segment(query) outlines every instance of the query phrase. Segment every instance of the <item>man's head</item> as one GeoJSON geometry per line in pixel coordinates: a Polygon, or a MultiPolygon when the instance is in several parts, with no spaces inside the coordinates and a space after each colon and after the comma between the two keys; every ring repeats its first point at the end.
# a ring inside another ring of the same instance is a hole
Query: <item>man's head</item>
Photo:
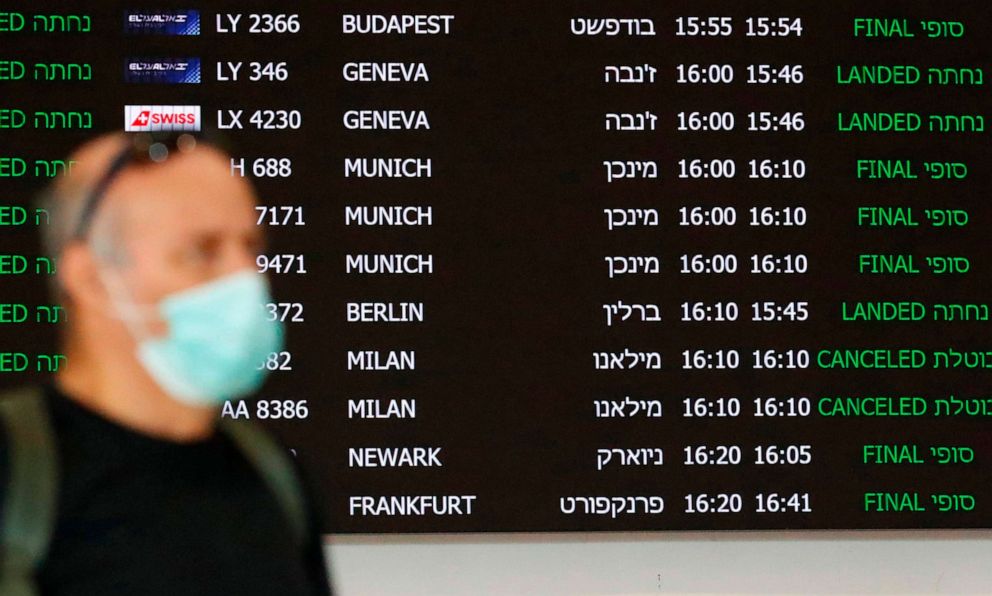
{"type": "Polygon", "coordinates": [[[255,259],[262,249],[263,237],[256,223],[254,191],[246,180],[231,175],[229,156],[210,145],[187,138],[169,145],[137,145],[131,136],[110,133],[84,145],[70,157],[77,163],[72,172],[56,181],[43,196],[42,206],[48,210],[51,224],[43,230],[43,246],[57,264],[56,290],[59,301],[65,305],[69,323],[66,329],[66,349],[76,352],[85,366],[103,369],[99,374],[124,374],[142,369],[125,365],[134,360],[142,339],[167,337],[171,326],[156,308],[164,299],[255,268],[255,259]],[[88,203],[94,207],[91,221],[83,234],[77,234],[80,221],[86,217],[88,203]],[[108,181],[107,174],[121,157],[123,165],[108,181]],[[136,337],[136,328],[146,337],[136,337]]]}
{"type": "Polygon", "coordinates": [[[77,164],[72,173],[58,180],[45,197],[52,224],[43,230],[46,250],[58,260],[57,283],[67,307],[73,310],[107,310],[107,298],[98,269],[111,266],[123,276],[137,303],[155,303],[168,294],[197,285],[239,269],[251,267],[262,246],[262,236],[255,222],[255,196],[247,180],[231,176],[228,156],[213,147],[202,143],[186,151],[173,151],[161,162],[137,159],[123,167],[103,190],[93,213],[92,224],[84,238],[73,238],[83,206],[116,157],[129,148],[133,140],[121,134],[110,134],[84,145],[71,157],[77,164]]]}

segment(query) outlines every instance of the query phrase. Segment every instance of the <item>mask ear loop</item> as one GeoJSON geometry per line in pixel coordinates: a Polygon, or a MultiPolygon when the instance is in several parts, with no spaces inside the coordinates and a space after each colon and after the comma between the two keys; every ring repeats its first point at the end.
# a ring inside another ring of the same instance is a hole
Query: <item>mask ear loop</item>
{"type": "Polygon", "coordinates": [[[132,336],[139,342],[151,335],[147,323],[149,319],[154,317],[157,313],[154,306],[135,304],[130,298],[125,285],[116,272],[101,267],[97,269],[98,275],[107,289],[114,307],[118,312],[109,313],[110,317],[124,322],[132,336]]]}

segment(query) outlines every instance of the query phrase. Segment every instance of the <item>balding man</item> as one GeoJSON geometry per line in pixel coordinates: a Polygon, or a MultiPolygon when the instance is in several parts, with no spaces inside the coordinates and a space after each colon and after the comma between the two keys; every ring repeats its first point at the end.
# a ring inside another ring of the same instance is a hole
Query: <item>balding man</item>
{"type": "Polygon", "coordinates": [[[26,388],[1,401],[5,427],[0,446],[0,500],[3,510],[0,592],[5,595],[304,596],[330,593],[316,517],[297,481],[298,470],[288,453],[259,428],[220,419],[219,410],[225,400],[244,398],[261,386],[267,356],[282,349],[282,328],[267,317],[262,305],[270,300],[267,280],[254,265],[264,240],[256,223],[255,196],[248,182],[230,175],[230,156],[191,134],[137,135],[110,134],[86,144],[71,157],[78,164],[71,175],[58,180],[42,199],[52,218],[42,237],[47,254],[59,262],[54,291],[67,313],[61,340],[66,362],[41,390],[26,388]]]}

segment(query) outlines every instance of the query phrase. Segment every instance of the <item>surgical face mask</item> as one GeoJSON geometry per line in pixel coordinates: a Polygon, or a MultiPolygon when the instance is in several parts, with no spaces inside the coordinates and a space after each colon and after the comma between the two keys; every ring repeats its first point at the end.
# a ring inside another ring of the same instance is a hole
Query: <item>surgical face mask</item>
{"type": "Polygon", "coordinates": [[[284,331],[281,323],[268,320],[263,306],[271,300],[267,279],[253,270],[246,269],[167,296],[154,306],[155,314],[168,324],[168,334],[156,338],[147,332],[148,307],[135,304],[130,298],[122,281],[115,271],[100,271],[119,313],[137,342],[137,358],[160,387],[179,401],[193,405],[214,405],[252,393],[260,387],[267,373],[265,362],[268,356],[283,349],[284,331]]]}

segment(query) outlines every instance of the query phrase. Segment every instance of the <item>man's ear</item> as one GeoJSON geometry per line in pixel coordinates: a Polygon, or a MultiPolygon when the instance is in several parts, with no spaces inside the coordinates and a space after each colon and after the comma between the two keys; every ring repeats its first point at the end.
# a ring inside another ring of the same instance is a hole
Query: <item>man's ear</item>
{"type": "Polygon", "coordinates": [[[59,262],[57,275],[69,301],[81,307],[106,311],[110,298],[106,288],[98,272],[99,264],[91,249],[80,241],[69,245],[65,248],[59,262]]]}

